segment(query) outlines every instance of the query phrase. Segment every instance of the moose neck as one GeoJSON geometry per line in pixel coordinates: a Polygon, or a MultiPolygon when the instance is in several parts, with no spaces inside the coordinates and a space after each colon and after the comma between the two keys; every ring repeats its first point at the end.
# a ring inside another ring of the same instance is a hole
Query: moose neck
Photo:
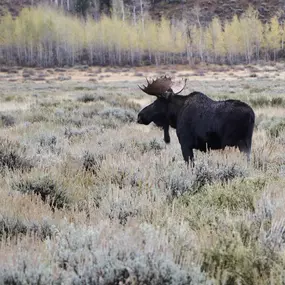
{"type": "Polygon", "coordinates": [[[185,102],[185,101],[187,98],[186,96],[174,95],[170,98],[170,101],[168,107],[168,116],[169,124],[171,127],[176,129],[177,119],[179,113],[185,102]]]}

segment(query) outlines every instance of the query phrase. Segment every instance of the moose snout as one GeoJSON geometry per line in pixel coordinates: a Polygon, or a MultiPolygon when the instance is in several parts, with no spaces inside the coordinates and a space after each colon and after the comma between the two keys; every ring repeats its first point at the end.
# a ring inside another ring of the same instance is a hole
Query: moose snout
{"type": "Polygon", "coordinates": [[[137,122],[138,124],[149,125],[151,122],[152,121],[150,117],[145,114],[139,113],[137,118],[137,122]]]}
{"type": "Polygon", "coordinates": [[[137,123],[142,124],[143,124],[143,120],[140,114],[139,116],[138,114],[137,123]]]}

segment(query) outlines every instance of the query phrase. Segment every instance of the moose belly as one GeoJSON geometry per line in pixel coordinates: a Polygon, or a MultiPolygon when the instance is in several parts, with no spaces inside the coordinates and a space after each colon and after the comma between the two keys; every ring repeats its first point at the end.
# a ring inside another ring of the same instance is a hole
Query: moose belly
{"type": "Polygon", "coordinates": [[[220,137],[217,133],[213,132],[208,132],[205,137],[197,137],[196,145],[196,149],[198,149],[201,151],[206,151],[210,149],[221,149],[225,146],[223,146],[222,141],[220,137]]]}
{"type": "Polygon", "coordinates": [[[220,149],[224,147],[222,143],[222,140],[220,136],[215,132],[210,132],[208,133],[207,134],[207,140],[208,148],[213,149],[220,149]]]}

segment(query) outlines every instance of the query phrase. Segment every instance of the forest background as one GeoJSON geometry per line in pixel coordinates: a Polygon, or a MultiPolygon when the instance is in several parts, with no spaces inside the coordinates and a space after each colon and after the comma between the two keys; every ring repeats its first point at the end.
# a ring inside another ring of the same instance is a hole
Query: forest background
{"type": "Polygon", "coordinates": [[[224,64],[252,63],[256,61],[280,60],[285,57],[284,47],[285,35],[284,17],[285,13],[285,4],[280,1],[233,1],[153,0],[50,0],[43,1],[29,0],[24,1],[14,0],[4,1],[0,7],[0,64],[30,66],[72,66],[77,64],[100,65],[119,65],[184,64],[193,64],[201,62],[224,64]]]}

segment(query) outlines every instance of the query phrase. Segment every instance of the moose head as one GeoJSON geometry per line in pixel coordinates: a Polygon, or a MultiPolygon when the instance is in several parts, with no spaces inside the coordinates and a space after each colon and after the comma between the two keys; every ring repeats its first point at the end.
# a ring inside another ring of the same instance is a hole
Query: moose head
{"type": "Polygon", "coordinates": [[[179,100],[177,95],[182,92],[186,85],[186,79],[181,89],[181,84],[175,84],[170,77],[164,76],[150,82],[147,78],[147,86],[139,87],[142,91],[149,95],[157,97],[157,98],[153,103],[149,105],[144,108],[139,112],[137,122],[140,124],[148,125],[152,122],[159,127],[162,127],[164,130],[164,140],[166,143],[170,143],[169,126],[176,128],[176,120],[177,104],[179,100]]]}

